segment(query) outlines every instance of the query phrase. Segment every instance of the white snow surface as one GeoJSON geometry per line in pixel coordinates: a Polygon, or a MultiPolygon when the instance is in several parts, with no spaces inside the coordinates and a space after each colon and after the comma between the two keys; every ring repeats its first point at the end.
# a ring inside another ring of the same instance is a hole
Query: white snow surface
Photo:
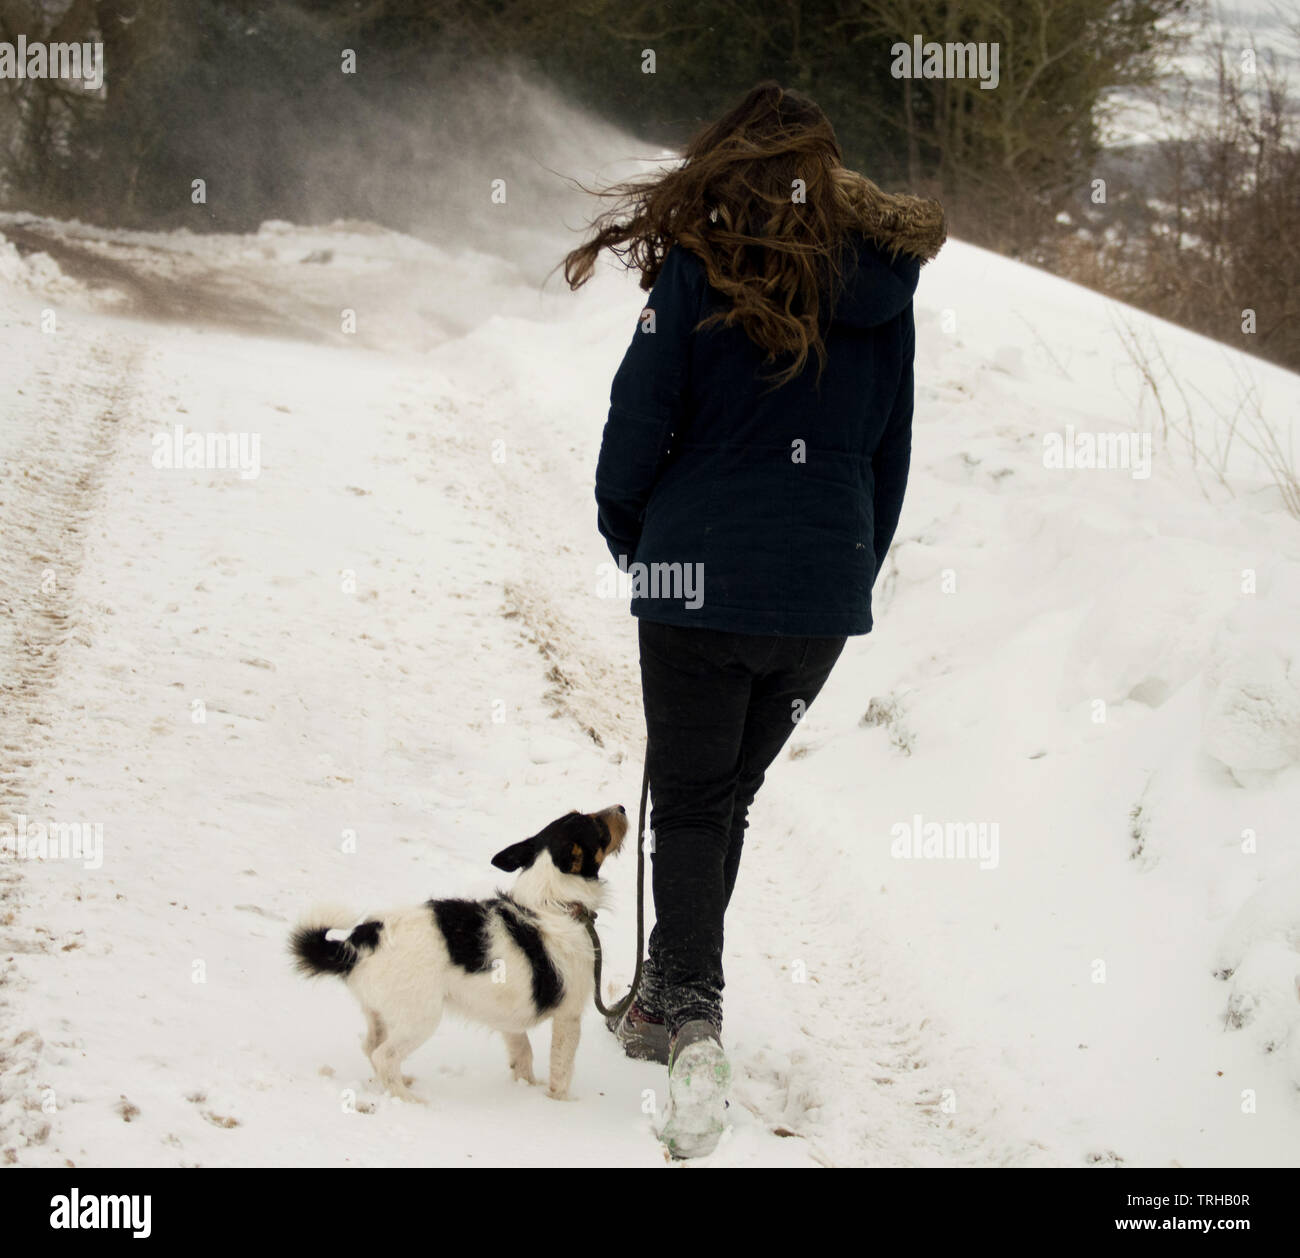
{"type": "MultiPolygon", "coordinates": [[[[0,857],[0,1163],[24,1165],[668,1165],[654,1134],[665,1092],[661,1068],[623,1059],[593,1010],[583,1031],[571,1104],[511,1082],[499,1038],[449,1021],[407,1064],[428,1107],[403,1105],[378,1094],[359,1046],[361,1015],[341,983],[301,981],[286,960],[290,923],[314,901],[365,911],[433,897],[486,894],[509,881],[488,865],[497,850],[568,810],[620,803],[634,811],[644,749],[634,623],[624,604],[596,596],[605,559],[591,489],[610,383],[644,297],[629,276],[607,268],[575,296],[553,281],[539,288],[510,260],[361,227],[270,224],[255,236],[95,232],[75,224],[38,224],[55,241],[96,250],[141,274],[187,278],[194,292],[237,277],[256,281],[257,327],[231,317],[243,282],[228,282],[218,316],[152,318],[140,294],[123,294],[76,278],[73,266],[0,246],[0,820],[102,825],[102,859],[0,857]],[[153,466],[153,435],[184,431],[260,434],[260,472],[153,466]],[[356,310],[357,334],[340,332],[339,310],[356,310]]],[[[917,298],[918,388],[912,478],[894,551],[876,589],[877,629],[851,643],[751,815],[746,854],[728,920],[725,1042],[735,1063],[731,1127],[719,1150],[697,1166],[1292,1166],[1300,1156],[1300,663],[1296,661],[1300,526],[1241,442],[1231,448],[1222,480],[1192,463],[1185,440],[1169,440],[1116,333],[1121,315],[1160,345],[1214,448],[1215,413],[1231,413],[1243,379],[1281,436],[1293,438],[1298,377],[954,239],[926,266],[917,298]],[[1044,434],[1134,432],[1153,434],[1152,471],[1046,468],[1044,434]],[[898,826],[989,822],[997,826],[996,861],[896,856],[898,826]]],[[[632,969],[634,862],[607,868],[612,904],[602,914],[608,995],[621,993],[632,969]]]]}

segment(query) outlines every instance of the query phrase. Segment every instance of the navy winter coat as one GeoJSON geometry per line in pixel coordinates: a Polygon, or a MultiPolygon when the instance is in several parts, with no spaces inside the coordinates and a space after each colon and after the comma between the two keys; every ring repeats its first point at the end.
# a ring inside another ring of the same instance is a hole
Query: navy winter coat
{"type": "Polygon", "coordinates": [[[699,319],[728,300],[709,285],[700,259],[677,244],[670,249],[646,303],[654,313],[652,332],[643,316],[614,379],[595,481],[599,527],[616,562],[630,573],[633,614],[655,621],[753,634],[834,636],[866,634],[872,628],[871,589],[896,530],[908,474],[913,403],[914,328],[912,302],[921,264],[903,252],[893,259],[865,237],[853,237],[857,259],[825,337],[828,358],[817,395],[815,356],[800,376],[774,391],[769,378],[777,369],[739,327],[693,330],[699,319]]]}

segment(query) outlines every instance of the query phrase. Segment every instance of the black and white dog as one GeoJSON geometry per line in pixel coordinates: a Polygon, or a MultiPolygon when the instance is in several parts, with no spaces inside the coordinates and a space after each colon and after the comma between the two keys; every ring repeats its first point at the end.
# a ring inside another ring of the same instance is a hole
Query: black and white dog
{"type": "Polygon", "coordinates": [[[570,813],[493,857],[492,864],[508,872],[522,870],[511,891],[485,901],[441,899],[364,918],[325,906],[314,910],[293,930],[289,946],[300,972],[310,976],[329,974],[343,977],[361,1005],[368,1024],[361,1043],[383,1087],[404,1100],[421,1100],[409,1090],[401,1072],[402,1062],[434,1033],[446,1008],[504,1034],[513,1078],[535,1084],[528,1030],[548,1018],[553,1019],[548,1095],[563,1100],[568,1094],[580,1032],[581,1016],[593,990],[593,948],[576,909],[596,910],[604,890],[598,874],[605,858],[619,850],[629,825],[622,805],[591,814],[570,813]]]}

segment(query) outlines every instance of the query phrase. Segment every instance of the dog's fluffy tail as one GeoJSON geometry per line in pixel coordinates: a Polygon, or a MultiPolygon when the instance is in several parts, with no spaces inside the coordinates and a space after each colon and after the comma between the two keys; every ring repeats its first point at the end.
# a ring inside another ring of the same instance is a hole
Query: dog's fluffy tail
{"type": "Polygon", "coordinates": [[[382,922],[366,921],[357,924],[357,915],[336,906],[319,906],[309,911],[295,927],[290,936],[289,949],[298,972],[309,977],[328,974],[346,978],[366,952],[371,951],[378,945],[382,922]]]}

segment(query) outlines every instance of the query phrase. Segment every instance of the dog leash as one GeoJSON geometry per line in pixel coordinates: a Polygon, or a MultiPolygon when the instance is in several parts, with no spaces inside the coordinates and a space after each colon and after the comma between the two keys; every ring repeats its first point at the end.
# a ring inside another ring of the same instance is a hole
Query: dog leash
{"type": "Polygon", "coordinates": [[[575,915],[584,925],[591,939],[594,951],[594,1003],[600,1014],[607,1019],[618,1018],[629,1008],[637,993],[642,975],[644,935],[644,841],[647,803],[649,787],[649,765],[647,748],[638,816],[637,841],[637,946],[635,967],[631,987],[627,994],[611,1008],[606,1008],[601,998],[602,948],[595,926],[596,914],[583,906],[575,906],[575,915]]]}

